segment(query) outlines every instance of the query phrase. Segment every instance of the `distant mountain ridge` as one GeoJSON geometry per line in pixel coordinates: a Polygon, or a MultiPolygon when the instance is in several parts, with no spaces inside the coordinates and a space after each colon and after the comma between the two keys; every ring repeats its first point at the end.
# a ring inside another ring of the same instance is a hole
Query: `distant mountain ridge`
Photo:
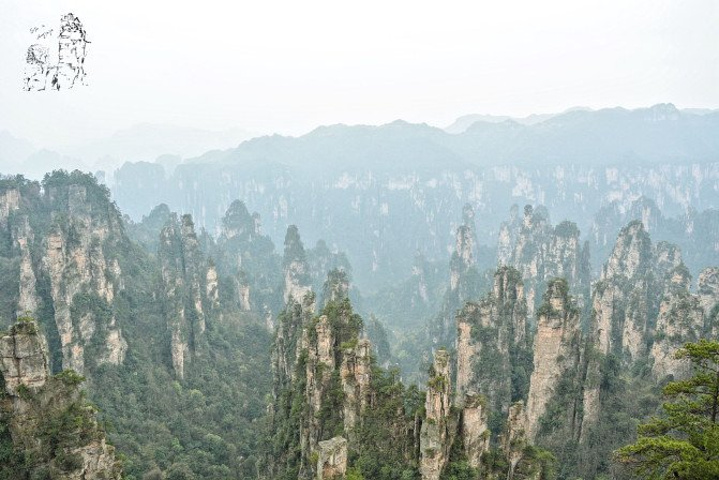
{"type": "Polygon", "coordinates": [[[500,122],[475,121],[464,133],[452,134],[426,124],[411,124],[400,120],[380,126],[356,126],[336,125],[320,127],[301,137],[286,137],[277,135],[252,139],[233,149],[220,152],[209,152],[189,162],[194,163],[222,163],[226,164],[270,161],[289,166],[350,168],[357,165],[375,165],[394,170],[404,161],[411,169],[463,163],[476,166],[549,164],[554,165],[604,165],[632,163],[705,162],[719,159],[719,112],[697,114],[683,112],[671,104],[660,104],[647,108],[632,110],[616,108],[593,111],[573,110],[541,121],[522,124],[511,119],[500,122]]]}

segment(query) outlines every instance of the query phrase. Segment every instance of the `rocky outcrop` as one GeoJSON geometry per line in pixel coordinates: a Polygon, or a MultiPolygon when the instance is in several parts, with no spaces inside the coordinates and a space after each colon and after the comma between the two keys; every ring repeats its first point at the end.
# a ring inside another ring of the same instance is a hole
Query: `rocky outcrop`
{"type": "Polygon", "coordinates": [[[5,388],[4,395],[0,396],[0,413],[7,422],[15,450],[33,461],[26,464],[21,471],[15,471],[17,479],[52,478],[67,480],[105,479],[117,480],[121,478],[121,466],[115,457],[114,448],[106,443],[105,436],[95,417],[96,410],[84,401],[79,389],[82,378],[73,371],[65,371],[53,377],[49,375],[46,341],[32,320],[25,319],[11,328],[11,333],[0,338],[0,370],[5,388]]]}
{"type": "Polygon", "coordinates": [[[29,313],[34,314],[39,307],[40,301],[37,291],[37,278],[34,270],[30,247],[34,242],[34,235],[29,223],[29,219],[26,215],[22,215],[14,226],[12,233],[13,240],[19,249],[20,257],[20,265],[19,292],[17,310],[19,316],[29,313]]]}
{"type": "Polygon", "coordinates": [[[330,302],[336,302],[348,298],[350,286],[349,282],[349,278],[347,274],[344,270],[334,269],[327,273],[327,279],[323,286],[323,306],[330,302]]]}
{"type": "Polygon", "coordinates": [[[314,325],[313,339],[309,343],[306,371],[306,396],[309,407],[308,429],[306,433],[307,443],[305,451],[314,451],[321,435],[323,425],[320,419],[320,412],[322,408],[324,396],[330,384],[331,378],[336,366],[334,346],[335,340],[332,329],[327,316],[323,314],[314,325]]]}
{"type": "Polygon", "coordinates": [[[519,401],[510,407],[507,419],[507,426],[501,442],[501,447],[507,458],[509,465],[508,480],[513,479],[517,467],[524,455],[524,449],[528,444],[526,436],[526,424],[527,420],[523,402],[519,401]]]}
{"type": "Polygon", "coordinates": [[[124,241],[119,214],[110,202],[106,191],[96,184],[83,183],[80,177],[69,181],[62,179],[46,183],[46,200],[52,210],[52,223],[44,241],[43,267],[49,278],[51,299],[63,354],[63,368],[69,368],[82,373],[85,369],[85,349],[99,334],[103,337],[100,341],[108,350],[100,355],[99,362],[121,363],[124,358],[126,344],[113,316],[105,318],[98,312],[111,306],[116,294],[122,287],[122,273],[117,258],[106,254],[124,241]]]}
{"type": "Polygon", "coordinates": [[[342,353],[342,363],[340,369],[340,377],[344,394],[343,409],[344,430],[352,442],[355,428],[362,413],[369,404],[371,392],[370,386],[371,378],[371,345],[368,339],[360,339],[354,347],[345,348],[342,353]]]}
{"type": "Polygon", "coordinates": [[[483,395],[472,392],[466,394],[462,402],[463,406],[461,416],[461,431],[464,448],[467,461],[472,468],[479,469],[481,465],[481,459],[483,454],[489,451],[491,433],[488,426],[488,415],[487,400],[483,395]]]}
{"type": "Polygon", "coordinates": [[[0,192],[0,226],[4,226],[7,225],[10,214],[20,208],[20,199],[21,197],[19,189],[15,188],[10,188],[0,192]]]}
{"type": "Polygon", "coordinates": [[[283,298],[285,305],[292,299],[299,302],[307,293],[311,291],[309,268],[306,258],[306,254],[296,226],[290,224],[285,237],[284,263],[284,281],[283,298]]]}
{"type": "MultiPolygon", "coordinates": [[[[214,254],[217,261],[218,274],[231,282],[232,290],[240,311],[258,310],[264,312],[271,303],[275,289],[280,280],[281,267],[279,257],[275,254],[273,242],[266,236],[262,234],[260,216],[256,213],[250,214],[243,202],[236,199],[228,208],[222,220],[222,227],[214,254]]],[[[273,313],[278,313],[276,309],[273,313]]]]}
{"type": "Polygon", "coordinates": [[[595,347],[601,354],[611,353],[623,359],[625,365],[648,355],[647,345],[651,344],[652,327],[656,322],[662,292],[671,291],[677,279],[673,278],[682,265],[680,251],[674,246],[662,241],[654,247],[641,222],[635,220],[621,230],[612,253],[602,270],[602,275],[593,292],[591,330],[595,347]]]}
{"type": "Polygon", "coordinates": [[[39,333],[36,323],[24,317],[19,323],[12,327],[10,334],[0,337],[0,367],[4,381],[6,393],[11,396],[18,396],[20,386],[34,390],[43,386],[49,377],[48,350],[44,337],[39,333]]]}
{"type": "Polygon", "coordinates": [[[347,470],[347,439],[338,436],[328,440],[319,442],[318,449],[317,474],[317,480],[343,479],[347,470]]]}
{"type": "Polygon", "coordinates": [[[166,304],[166,320],[170,338],[170,350],[173,368],[179,379],[184,377],[185,365],[191,358],[191,354],[198,353],[203,343],[206,326],[206,310],[213,302],[206,294],[212,294],[217,287],[207,283],[208,276],[212,281],[212,267],[208,265],[201,252],[191,216],[184,214],[179,221],[174,214],[168,224],[161,230],[158,255],[161,265],[163,291],[166,304]]]}
{"type": "Polygon", "coordinates": [[[275,395],[280,391],[290,386],[296,375],[296,365],[302,351],[308,348],[309,338],[308,330],[315,308],[315,302],[314,295],[306,295],[301,304],[295,302],[286,307],[285,311],[278,316],[272,355],[272,364],[274,377],[275,395]]]}
{"type": "MultiPolygon", "coordinates": [[[[493,411],[507,415],[513,390],[512,379],[513,366],[519,363],[527,349],[526,338],[527,305],[524,296],[524,288],[519,272],[511,267],[501,267],[495,272],[493,290],[478,303],[468,302],[457,315],[457,365],[456,388],[457,402],[460,404],[466,392],[473,391],[482,393],[488,400],[488,406],[493,411]]],[[[521,396],[525,392],[516,392],[521,396]]]]}
{"type": "Polygon", "coordinates": [[[445,293],[439,315],[430,321],[429,332],[433,345],[444,346],[455,344],[456,339],[455,312],[462,306],[465,301],[476,298],[479,294],[478,290],[476,264],[476,240],[474,212],[470,205],[465,205],[463,212],[463,224],[457,228],[455,236],[455,247],[450,260],[450,283],[449,288],[445,293]]]}
{"type": "Polygon", "coordinates": [[[697,286],[697,294],[705,315],[705,330],[707,335],[716,338],[719,334],[719,267],[713,267],[707,268],[701,271],[698,277],[697,286]]]}
{"type": "Polygon", "coordinates": [[[572,371],[579,363],[581,335],[579,313],[575,305],[571,302],[568,292],[569,288],[565,280],[558,279],[549,283],[543,303],[538,312],[538,324],[534,342],[534,367],[531,377],[527,405],[526,433],[528,441],[533,443],[538,433],[540,420],[546,411],[547,405],[554,395],[560,380],[569,375],[573,376],[572,371]]]}
{"type": "Polygon", "coordinates": [[[656,324],[653,344],[651,348],[650,355],[653,360],[652,372],[659,380],[669,375],[677,379],[687,377],[691,372],[691,363],[686,359],[675,359],[675,352],[687,342],[696,342],[708,332],[707,317],[711,314],[709,309],[719,301],[719,292],[711,288],[707,288],[707,281],[712,276],[707,270],[703,271],[700,280],[699,295],[692,295],[689,290],[690,280],[688,271],[682,267],[673,270],[670,276],[670,284],[662,299],[656,324]]]}
{"type": "Polygon", "coordinates": [[[549,216],[545,208],[528,205],[524,209],[523,219],[518,217],[516,206],[512,208],[510,221],[502,224],[499,235],[498,248],[498,262],[500,266],[511,266],[519,271],[525,284],[529,318],[534,317],[534,312],[540,301],[537,290],[554,277],[566,278],[581,307],[588,296],[590,273],[588,245],[579,243],[580,232],[575,223],[565,221],[554,227],[550,223],[549,216]]]}
{"type": "Polygon", "coordinates": [[[208,300],[210,304],[211,308],[217,308],[219,305],[219,287],[218,274],[215,265],[211,263],[208,267],[206,275],[205,282],[206,288],[205,295],[208,300]]]}
{"type": "Polygon", "coordinates": [[[438,480],[449,458],[450,439],[449,434],[450,404],[451,387],[450,382],[450,356],[446,350],[442,349],[435,352],[433,366],[427,386],[425,405],[425,418],[421,428],[420,439],[420,472],[423,480],[438,480]]]}

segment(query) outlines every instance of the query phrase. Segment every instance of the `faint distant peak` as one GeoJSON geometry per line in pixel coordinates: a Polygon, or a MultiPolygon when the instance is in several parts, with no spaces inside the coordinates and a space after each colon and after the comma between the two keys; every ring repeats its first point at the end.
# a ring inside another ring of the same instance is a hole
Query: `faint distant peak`
{"type": "Polygon", "coordinates": [[[504,115],[478,114],[472,114],[461,116],[450,125],[444,128],[444,131],[451,134],[459,134],[468,130],[470,126],[478,122],[489,123],[501,123],[509,121],[522,125],[528,126],[537,124],[557,116],[574,112],[587,112],[592,111],[589,107],[575,106],[558,113],[533,114],[523,117],[515,117],[504,115]]]}

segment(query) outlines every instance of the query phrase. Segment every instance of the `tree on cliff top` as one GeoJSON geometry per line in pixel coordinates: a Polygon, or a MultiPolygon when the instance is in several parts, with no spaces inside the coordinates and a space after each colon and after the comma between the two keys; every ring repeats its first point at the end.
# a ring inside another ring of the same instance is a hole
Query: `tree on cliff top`
{"type": "Polygon", "coordinates": [[[615,452],[617,459],[626,465],[641,478],[654,479],[676,479],[699,480],[719,478],[719,382],[719,342],[702,340],[697,343],[689,343],[677,351],[676,357],[690,359],[694,368],[694,376],[685,380],[671,382],[663,389],[668,402],[663,405],[664,413],[663,417],[655,417],[638,427],[638,440],[633,444],[625,446],[615,452]]]}

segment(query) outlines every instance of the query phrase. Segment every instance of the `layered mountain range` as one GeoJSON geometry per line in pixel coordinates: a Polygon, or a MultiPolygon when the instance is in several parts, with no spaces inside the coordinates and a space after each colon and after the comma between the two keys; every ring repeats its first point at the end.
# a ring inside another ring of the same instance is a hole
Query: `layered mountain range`
{"type": "MultiPolygon", "coordinates": [[[[0,473],[17,478],[124,478],[393,479],[472,479],[629,478],[611,462],[611,451],[635,439],[635,425],[657,411],[661,384],[690,375],[690,365],[673,354],[686,342],[719,335],[719,212],[716,208],[717,164],[696,152],[715,148],[709,138],[674,162],[669,144],[660,156],[643,136],[605,148],[606,164],[557,157],[549,169],[528,161],[509,167],[482,161],[466,144],[482,124],[454,136],[428,127],[397,123],[382,127],[332,127],[295,139],[271,137],[242,144],[238,149],[207,154],[202,162],[179,166],[170,178],[154,165],[128,165],[111,191],[89,173],[54,171],[38,183],[15,175],[0,178],[0,473]],[[616,152],[630,144],[653,162],[620,166],[616,152]],[[135,209],[152,202],[135,221],[120,209],[136,200],[135,209]],[[142,198],[148,184],[158,187],[142,198]]],[[[537,148],[541,129],[573,129],[581,119],[596,134],[607,115],[607,129],[620,140],[621,117],[670,142],[707,136],[713,115],[694,116],[663,106],[640,111],[573,112],[532,125],[484,127],[518,129],[516,144],[537,148]]]]}
{"type": "MultiPolygon", "coordinates": [[[[528,126],[515,122],[475,122],[463,132],[454,134],[423,124],[411,124],[400,121],[381,126],[323,126],[301,137],[270,136],[252,139],[230,150],[213,151],[189,160],[170,171],[155,163],[128,163],[113,174],[112,195],[124,211],[137,221],[158,203],[166,203],[174,210],[192,214],[195,222],[212,234],[220,233],[222,215],[238,197],[262,217],[264,231],[277,243],[282,240],[287,224],[302,225],[304,235],[311,243],[323,238],[332,247],[346,252],[355,269],[355,281],[367,292],[403,280],[413,268],[413,257],[405,254],[408,249],[431,261],[446,261],[465,203],[472,204],[481,227],[477,230],[479,244],[494,248],[499,229],[512,205],[544,205],[557,221],[573,220],[595,247],[604,246],[606,252],[621,226],[651,210],[663,219],[657,224],[647,224],[647,229],[664,228],[688,253],[701,237],[694,224],[716,221],[717,197],[715,187],[719,171],[719,113],[701,115],[681,111],[668,103],[638,110],[571,111],[528,126]]],[[[687,261],[695,276],[702,265],[688,257],[687,261]]],[[[603,257],[595,256],[592,265],[597,272],[603,257]]],[[[484,261],[493,265],[493,254],[484,261]]]]}

